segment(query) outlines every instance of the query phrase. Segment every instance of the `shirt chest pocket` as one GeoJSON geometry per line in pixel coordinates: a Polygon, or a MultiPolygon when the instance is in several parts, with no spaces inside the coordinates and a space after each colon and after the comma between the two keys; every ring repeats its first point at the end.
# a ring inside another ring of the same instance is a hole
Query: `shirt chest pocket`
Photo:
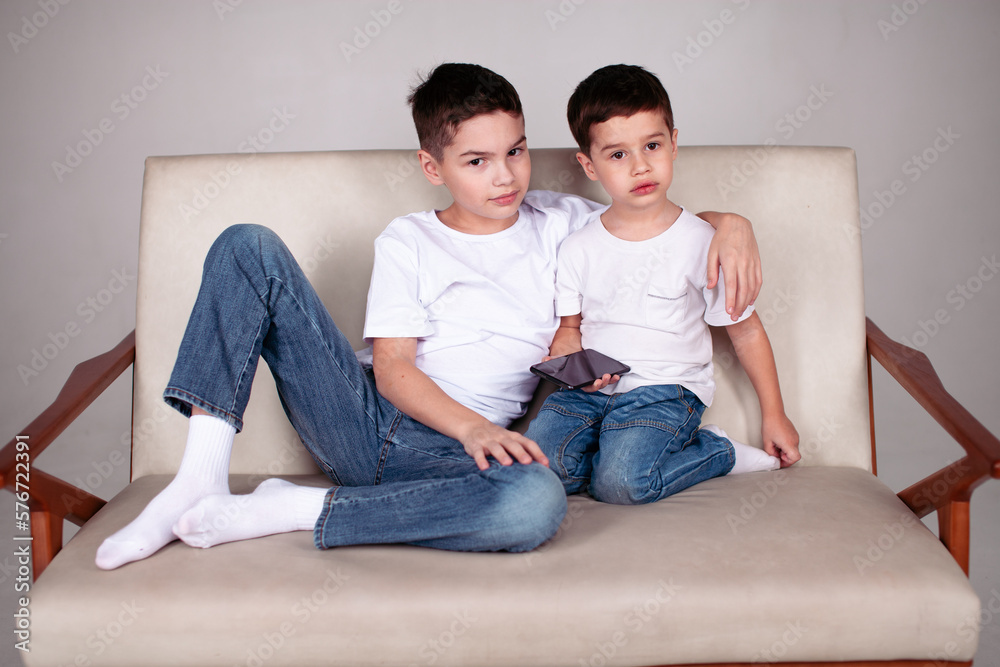
{"type": "Polygon", "coordinates": [[[675,328],[683,321],[688,302],[688,295],[686,287],[680,287],[657,285],[650,284],[647,290],[645,304],[646,325],[662,330],[671,330],[675,328]]]}

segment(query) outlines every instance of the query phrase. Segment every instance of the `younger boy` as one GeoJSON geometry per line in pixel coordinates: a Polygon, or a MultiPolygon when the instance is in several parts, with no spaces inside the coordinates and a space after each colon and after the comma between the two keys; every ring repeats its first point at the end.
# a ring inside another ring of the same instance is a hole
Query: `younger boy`
{"type": "Polygon", "coordinates": [[[706,249],[712,238],[712,227],[668,199],[678,141],[669,99],[659,80],[641,67],[618,65],[599,69],[578,85],[568,104],[569,124],[581,151],[576,155],[589,179],[600,181],[613,203],[562,244],[557,261],[556,314],[562,318],[549,354],[554,357],[589,347],[631,365],[631,372],[619,379],[606,376],[584,391],[563,391],[550,395],[525,435],[539,444],[569,493],[588,489],[597,500],[624,505],[653,502],[704,480],[724,474],[774,468],[799,461],[798,435],[784,412],[772,351],[758,316],[749,309],[734,324],[725,311],[722,291],[706,287],[706,249]],[[701,415],[714,396],[710,326],[726,326],[737,354],[754,387],[761,405],[764,451],[728,440],[715,426],[698,429],[701,415]]]}
{"type": "MultiPolygon", "coordinates": [[[[418,153],[426,178],[449,189],[455,202],[443,211],[427,211],[398,218],[378,237],[364,333],[372,348],[358,358],[279,237],[262,226],[238,225],[225,230],[209,251],[200,290],[164,398],[190,419],[187,445],[177,476],[132,523],[107,539],[97,552],[97,565],[107,570],[148,556],[178,537],[191,546],[203,547],[282,532],[311,529],[317,548],[373,543],[406,543],[451,550],[530,550],[557,530],[566,508],[565,492],[536,444],[506,427],[523,412],[537,382],[527,368],[547,351],[558,323],[552,310],[557,246],[597,204],[575,197],[542,192],[526,197],[530,171],[520,100],[508,81],[481,66],[440,65],[410,96],[422,151],[418,153]],[[279,479],[266,480],[251,495],[230,496],[227,473],[234,433],[240,429],[258,359],[266,360],[290,420],[303,443],[334,485],[329,489],[297,486],[279,479]]],[[[736,246],[746,239],[743,223],[735,221],[736,246]]],[[[750,252],[722,254],[741,263],[750,252]]]]}

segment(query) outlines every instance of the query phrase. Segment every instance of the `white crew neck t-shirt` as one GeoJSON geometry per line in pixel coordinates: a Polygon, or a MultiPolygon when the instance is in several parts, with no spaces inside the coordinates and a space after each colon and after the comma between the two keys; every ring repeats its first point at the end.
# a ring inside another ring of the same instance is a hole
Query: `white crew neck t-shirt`
{"type": "MultiPolygon", "coordinates": [[[[454,399],[503,427],[523,413],[538,383],[528,368],[546,356],[559,321],[554,312],[555,278],[557,251],[569,234],[580,228],[600,205],[575,196],[546,191],[530,191],[520,207],[517,221],[510,228],[493,234],[477,235],[459,232],[443,224],[434,211],[415,213],[395,219],[375,241],[375,256],[364,329],[365,339],[403,337],[418,339],[416,365],[454,399]]],[[[357,354],[362,362],[371,364],[371,347],[357,354]]]]}
{"type": "MultiPolygon", "coordinates": [[[[637,242],[623,240],[609,233],[599,218],[606,208],[592,213],[587,225],[562,243],[558,261],[556,311],[559,316],[582,315],[581,333],[583,347],[593,349],[628,364],[632,370],[617,383],[602,390],[606,394],[626,392],[639,386],[679,384],[693,391],[707,407],[714,397],[711,332],[708,327],[734,324],[725,310],[724,280],[721,276],[715,289],[707,289],[707,254],[715,229],[685,209],[668,229],[651,239],[637,242]]],[[[740,322],[752,313],[751,307],[740,316],[740,322]]]]}

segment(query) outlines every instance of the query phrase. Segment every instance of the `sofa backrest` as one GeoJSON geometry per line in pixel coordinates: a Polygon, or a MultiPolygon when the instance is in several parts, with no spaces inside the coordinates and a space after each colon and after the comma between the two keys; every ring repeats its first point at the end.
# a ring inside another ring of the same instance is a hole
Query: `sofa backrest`
{"type": "MultiPolygon", "coordinates": [[[[153,157],[146,161],[141,214],[134,388],[132,477],[176,472],[183,450],[188,422],[161,400],[200,283],[203,260],[214,239],[229,225],[248,222],[270,226],[284,239],[339,325],[356,348],[362,345],[362,326],[373,255],[373,240],[392,218],[413,211],[447,207],[451,199],[445,189],[432,187],[419,172],[414,151],[393,150],[153,157]]],[[[756,306],[774,348],[786,409],[802,437],[803,465],[842,465],[867,468],[871,465],[861,250],[855,154],[844,147],[680,147],[670,198],[694,212],[709,210],[736,211],[754,221],[766,279],[756,306]]],[[[242,433],[237,436],[230,472],[263,475],[309,473],[318,471],[284,416],[268,369],[260,363],[242,433]]],[[[717,394],[704,422],[719,424],[735,438],[760,445],[760,417],[755,395],[724,333],[714,336],[717,394]]],[[[532,188],[568,191],[607,203],[603,190],[584,176],[570,149],[532,150],[532,188]]]]}

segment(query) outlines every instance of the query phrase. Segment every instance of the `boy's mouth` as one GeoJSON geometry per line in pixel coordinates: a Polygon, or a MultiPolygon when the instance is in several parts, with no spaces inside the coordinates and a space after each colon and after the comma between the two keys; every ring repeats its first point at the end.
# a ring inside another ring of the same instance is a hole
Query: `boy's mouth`
{"type": "Polygon", "coordinates": [[[645,181],[637,185],[630,191],[632,194],[641,195],[649,194],[655,190],[658,184],[654,182],[650,181],[645,181]]]}
{"type": "Polygon", "coordinates": [[[500,206],[507,206],[515,202],[520,191],[514,191],[490,199],[491,202],[500,206]]]}

